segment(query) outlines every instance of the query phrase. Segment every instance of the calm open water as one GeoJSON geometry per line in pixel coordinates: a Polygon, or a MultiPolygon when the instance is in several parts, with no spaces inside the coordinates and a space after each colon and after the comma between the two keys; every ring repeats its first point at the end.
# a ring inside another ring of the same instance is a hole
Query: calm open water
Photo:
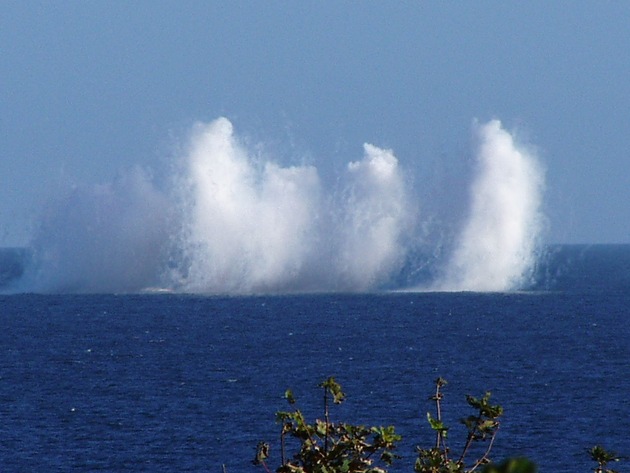
{"type": "MultiPolygon", "coordinates": [[[[592,470],[585,449],[597,443],[630,456],[630,271],[627,246],[580,257],[580,264],[549,269],[536,291],[509,294],[419,293],[237,297],[210,297],[164,294],[128,295],[0,295],[0,472],[73,471],[220,472],[224,463],[229,473],[263,471],[251,465],[257,440],[271,441],[273,459],[278,459],[276,411],[286,407],[281,395],[290,386],[308,416],[321,415],[317,382],[334,374],[349,396],[332,418],[371,424],[394,424],[405,437],[399,452],[403,457],[391,471],[412,471],[415,444],[427,446],[434,440],[425,420],[434,379],[439,375],[450,381],[445,390],[445,416],[452,429],[451,447],[456,450],[460,417],[467,415],[464,394],[480,395],[487,389],[506,411],[492,457],[527,455],[538,463],[542,472],[575,472],[592,470]]],[[[618,466],[620,471],[630,471],[630,461],[618,466]]]]}

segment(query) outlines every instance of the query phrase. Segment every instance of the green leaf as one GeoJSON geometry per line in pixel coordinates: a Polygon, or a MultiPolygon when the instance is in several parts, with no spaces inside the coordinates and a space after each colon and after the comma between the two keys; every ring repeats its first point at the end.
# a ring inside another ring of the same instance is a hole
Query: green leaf
{"type": "Polygon", "coordinates": [[[446,380],[447,379],[441,378],[443,377],[438,377],[435,381],[436,386],[441,388],[447,384],[448,384],[446,380]]]}
{"type": "Polygon", "coordinates": [[[482,471],[484,473],[536,473],[537,469],[536,465],[527,459],[523,458],[513,458],[505,461],[498,465],[494,464],[487,465],[482,471]]]}
{"type": "Polygon", "coordinates": [[[284,396],[290,404],[295,404],[296,401],[294,396],[292,392],[292,390],[288,389],[285,392],[284,396]]]}
{"type": "Polygon", "coordinates": [[[320,383],[319,387],[322,387],[330,392],[333,397],[333,402],[336,404],[340,404],[345,399],[345,395],[342,391],[341,385],[336,382],[333,377],[329,377],[326,381],[320,383]]]}
{"type": "Polygon", "coordinates": [[[447,433],[448,429],[444,424],[443,422],[433,418],[429,412],[427,412],[427,419],[432,429],[438,431],[439,431],[445,438],[447,433]]]}

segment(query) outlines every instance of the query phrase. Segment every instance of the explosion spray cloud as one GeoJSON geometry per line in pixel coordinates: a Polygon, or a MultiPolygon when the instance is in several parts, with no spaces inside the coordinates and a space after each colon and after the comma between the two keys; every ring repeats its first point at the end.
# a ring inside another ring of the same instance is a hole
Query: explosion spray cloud
{"type": "Polygon", "coordinates": [[[162,255],[166,247],[171,210],[169,200],[154,187],[146,173],[137,168],[133,168],[112,183],[92,187],[78,186],[47,207],[45,215],[40,222],[32,242],[33,262],[27,270],[20,289],[37,292],[136,292],[145,287],[157,284],[162,267],[162,255]]]}
{"type": "Polygon", "coordinates": [[[319,190],[319,180],[316,170],[311,167],[282,168],[271,162],[261,163],[258,167],[234,137],[231,123],[227,119],[221,118],[208,125],[198,125],[192,141],[184,193],[189,200],[184,204],[184,227],[179,243],[183,248],[185,265],[181,282],[183,290],[195,292],[237,293],[274,290],[289,286],[300,274],[308,256],[310,235],[313,231],[319,190]]]}
{"type": "Polygon", "coordinates": [[[543,218],[540,210],[543,187],[543,175],[534,155],[516,146],[511,135],[502,128],[497,119],[477,128],[480,144],[477,157],[477,173],[472,184],[470,215],[457,242],[456,248],[446,271],[446,276],[436,287],[441,290],[502,291],[517,289],[523,284],[534,268],[543,218]]]}
{"type": "MultiPolygon", "coordinates": [[[[403,173],[394,152],[365,143],[363,159],[350,162],[332,186],[321,179],[315,166],[282,166],[247,149],[234,134],[232,124],[224,117],[207,124],[196,125],[188,150],[169,190],[158,189],[146,173],[134,168],[110,184],[76,188],[49,208],[32,241],[33,264],[27,269],[18,290],[42,292],[134,292],[154,286],[182,292],[236,294],[327,291],[369,291],[392,285],[390,280],[404,268],[413,274],[415,264],[428,264],[418,260],[419,217],[403,173]]],[[[436,290],[504,291],[518,288],[534,264],[541,221],[542,174],[533,156],[516,146],[497,120],[479,127],[478,171],[471,187],[471,213],[457,240],[454,252],[441,280],[429,287],[436,290]]]]}
{"type": "Polygon", "coordinates": [[[183,208],[184,220],[183,231],[178,241],[185,255],[177,279],[182,290],[195,292],[234,293],[341,290],[356,291],[367,290],[384,282],[404,253],[399,241],[407,219],[405,191],[397,160],[391,152],[366,144],[364,160],[349,164],[344,188],[333,198],[324,200],[322,185],[316,169],[312,166],[282,167],[270,161],[256,160],[235,138],[231,123],[224,117],[206,125],[199,125],[192,140],[183,195],[188,196],[183,208]]]}

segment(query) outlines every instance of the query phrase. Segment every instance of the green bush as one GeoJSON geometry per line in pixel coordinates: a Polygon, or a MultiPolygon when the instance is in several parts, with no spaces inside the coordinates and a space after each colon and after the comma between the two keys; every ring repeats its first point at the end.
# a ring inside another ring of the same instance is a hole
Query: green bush
{"type": "MultiPolygon", "coordinates": [[[[282,411],[277,413],[277,420],[281,425],[281,465],[275,471],[281,473],[386,473],[384,466],[390,465],[396,456],[393,452],[401,437],[395,433],[394,427],[368,427],[340,422],[336,423],[330,422],[329,407],[331,399],[334,404],[340,404],[346,398],[340,386],[331,376],[318,386],[323,389],[324,409],[324,420],[317,419],[313,424],[308,423],[299,409],[291,411],[282,411]],[[297,452],[288,459],[286,455],[285,446],[287,437],[297,439],[300,446],[297,452]]],[[[268,443],[260,443],[254,463],[262,465],[266,471],[270,472],[266,462],[268,455],[268,443]]],[[[285,396],[291,405],[296,403],[291,391],[286,391],[285,396]]]]}
{"type": "MultiPolygon", "coordinates": [[[[340,385],[331,377],[318,385],[323,391],[323,418],[309,423],[299,409],[277,412],[276,419],[281,426],[280,437],[280,452],[281,462],[275,473],[387,473],[387,469],[398,456],[394,453],[402,436],[396,434],[394,426],[366,426],[330,421],[330,404],[341,404],[346,398],[340,385]],[[287,440],[298,447],[291,455],[287,455],[287,440]]],[[[491,461],[490,456],[500,425],[503,408],[490,402],[491,393],[487,392],[480,397],[467,396],[467,403],[474,412],[460,421],[466,430],[465,441],[459,450],[453,450],[449,444],[449,427],[444,424],[442,413],[443,388],[448,383],[442,377],[435,380],[435,392],[429,399],[434,403],[434,413],[428,412],[427,417],[430,428],[435,432],[435,443],[427,448],[417,447],[417,458],[413,467],[415,473],[536,473],[537,469],[534,463],[524,458],[511,458],[497,464],[491,461]]],[[[607,468],[607,464],[621,460],[616,453],[607,451],[598,445],[589,450],[590,456],[598,465],[592,470],[596,473],[618,473],[607,468]]],[[[265,442],[259,442],[253,464],[262,466],[267,473],[272,473],[268,465],[270,445],[265,442]]],[[[291,391],[287,390],[284,395],[290,406],[294,406],[296,401],[291,391]]]]}

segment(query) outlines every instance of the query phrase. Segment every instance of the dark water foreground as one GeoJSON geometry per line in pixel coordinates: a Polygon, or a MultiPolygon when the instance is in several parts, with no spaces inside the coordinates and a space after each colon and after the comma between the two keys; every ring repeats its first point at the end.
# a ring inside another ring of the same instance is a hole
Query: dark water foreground
{"type": "Polygon", "coordinates": [[[590,471],[586,448],[597,443],[630,455],[630,293],[611,283],[612,289],[494,294],[446,293],[225,298],[170,295],[15,295],[0,297],[0,471],[73,471],[220,472],[223,463],[230,473],[257,471],[250,463],[257,440],[271,440],[277,458],[275,411],[285,407],[281,394],[290,386],[309,415],[318,413],[307,407],[321,402],[315,385],[326,376],[335,375],[348,393],[348,401],[332,415],[355,422],[396,425],[405,438],[400,452],[404,457],[393,471],[412,471],[414,445],[433,441],[425,420],[434,377],[447,377],[445,416],[453,428],[451,444],[457,445],[457,419],[467,414],[464,396],[489,390],[506,411],[494,456],[528,455],[539,463],[543,472],[590,471]]]}

